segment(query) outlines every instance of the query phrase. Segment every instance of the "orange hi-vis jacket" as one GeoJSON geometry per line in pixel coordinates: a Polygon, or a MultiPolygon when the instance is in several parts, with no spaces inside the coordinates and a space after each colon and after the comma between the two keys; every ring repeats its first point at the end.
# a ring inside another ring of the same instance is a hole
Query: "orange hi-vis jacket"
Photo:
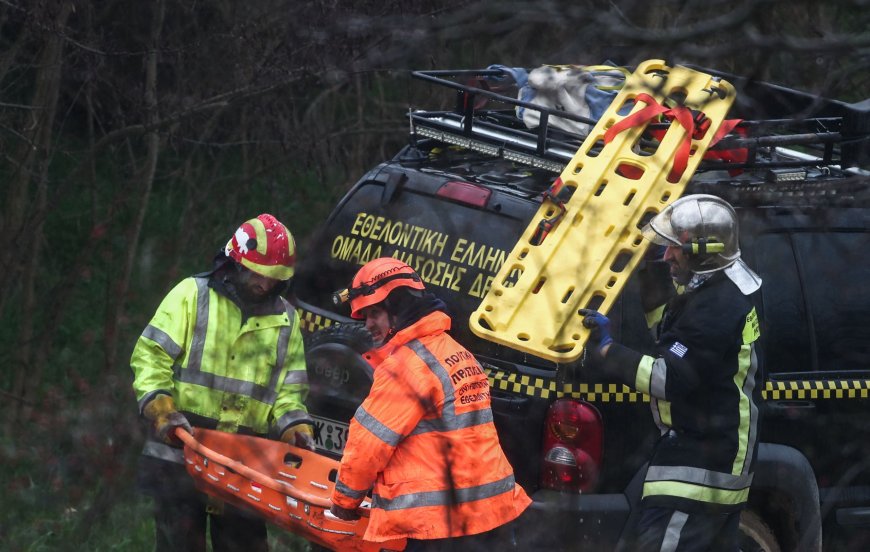
{"type": "Polygon", "coordinates": [[[434,539],[478,534],[508,523],[520,515],[531,502],[521,487],[515,483],[513,471],[500,446],[492,417],[487,376],[471,353],[444,332],[450,328],[450,317],[436,310],[399,332],[375,354],[384,360],[376,366],[371,391],[351,420],[349,434],[332,499],[335,504],[348,509],[356,509],[372,488],[371,513],[365,540],[378,542],[397,538],[434,539]]]}

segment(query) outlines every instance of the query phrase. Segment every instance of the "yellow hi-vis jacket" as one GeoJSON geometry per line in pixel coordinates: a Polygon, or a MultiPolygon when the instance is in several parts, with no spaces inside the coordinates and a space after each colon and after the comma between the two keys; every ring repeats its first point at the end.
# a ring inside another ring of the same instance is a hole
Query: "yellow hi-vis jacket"
{"type": "Polygon", "coordinates": [[[492,416],[487,376],[473,356],[446,333],[450,326],[450,318],[442,312],[436,310],[399,332],[376,353],[389,356],[375,368],[371,391],[352,419],[332,501],[345,508],[355,509],[373,486],[370,521],[364,539],[378,542],[396,538],[435,539],[477,534],[488,531],[511,521],[520,515],[531,502],[521,487],[515,483],[513,471],[500,446],[492,416]]]}
{"type": "MultiPolygon", "coordinates": [[[[209,278],[196,277],[182,280],[164,299],[134,348],[131,364],[135,377],[133,385],[141,412],[150,400],[161,393],[171,395],[178,409],[186,415],[193,425],[234,433],[280,436],[286,428],[299,423],[311,423],[304,402],[309,389],[298,317],[294,309],[282,298],[256,306],[256,311],[245,320],[239,307],[230,299],[209,286],[209,278]]],[[[181,451],[152,440],[146,443],[144,454],[182,463],[181,451]]]]}

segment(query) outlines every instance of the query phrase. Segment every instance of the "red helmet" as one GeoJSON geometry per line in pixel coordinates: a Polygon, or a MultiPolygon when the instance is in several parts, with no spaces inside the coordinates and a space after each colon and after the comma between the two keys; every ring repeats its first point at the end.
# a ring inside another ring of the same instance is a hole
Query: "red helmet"
{"type": "Polygon", "coordinates": [[[390,257],[383,257],[368,262],[357,272],[352,281],[352,287],[347,290],[343,299],[351,301],[351,317],[357,319],[365,318],[361,312],[363,308],[380,303],[385,300],[391,291],[400,287],[407,287],[418,290],[425,290],[424,284],[421,279],[412,268],[400,260],[390,257]]]}
{"type": "Polygon", "coordinates": [[[241,265],[260,275],[282,281],[288,280],[294,275],[295,253],[295,243],[292,235],[283,224],[270,214],[262,214],[255,218],[248,220],[238,228],[225,247],[225,254],[241,265]]]}

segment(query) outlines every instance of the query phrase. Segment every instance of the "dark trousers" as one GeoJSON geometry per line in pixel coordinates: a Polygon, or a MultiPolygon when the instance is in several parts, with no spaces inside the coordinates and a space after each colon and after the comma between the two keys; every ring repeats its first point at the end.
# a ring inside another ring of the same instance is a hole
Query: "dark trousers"
{"type": "Polygon", "coordinates": [[[698,512],[688,513],[673,509],[658,507],[642,507],[634,526],[628,528],[622,538],[618,549],[639,552],[738,552],[738,532],[740,512],[721,514],[698,512]]]}
{"type": "Polygon", "coordinates": [[[514,521],[480,534],[452,538],[420,540],[408,538],[405,552],[489,552],[493,551],[506,552],[517,549],[515,530],[516,519],[514,521]]]}
{"type": "Polygon", "coordinates": [[[207,512],[205,499],[203,495],[186,498],[155,499],[156,552],[206,552],[206,527],[209,526],[213,552],[268,552],[266,525],[264,521],[243,514],[237,510],[226,505],[222,514],[211,514],[207,512]]]}

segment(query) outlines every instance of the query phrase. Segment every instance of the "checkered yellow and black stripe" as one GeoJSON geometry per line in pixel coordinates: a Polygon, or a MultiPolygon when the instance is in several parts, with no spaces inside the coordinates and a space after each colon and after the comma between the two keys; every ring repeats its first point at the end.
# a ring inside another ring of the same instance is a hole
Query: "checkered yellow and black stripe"
{"type": "Polygon", "coordinates": [[[297,309],[298,315],[299,313],[301,330],[305,333],[312,333],[318,330],[332,326],[336,322],[328,318],[302,309],[297,309]]]}
{"type": "MultiPolygon", "coordinates": [[[[555,379],[544,378],[505,372],[489,366],[484,366],[489,376],[489,383],[492,388],[511,393],[547,399],[567,397],[600,403],[626,403],[649,402],[649,396],[635,391],[622,384],[602,384],[568,383],[558,385],[555,379]]],[[[764,400],[870,400],[870,380],[794,380],[790,381],[766,381],[762,394],[764,400]]],[[[336,322],[329,318],[299,309],[302,331],[311,332],[331,326],[336,322]]]]}
{"type": "MultiPolygon", "coordinates": [[[[508,392],[547,399],[566,397],[577,398],[592,402],[649,402],[649,396],[637,392],[622,384],[601,384],[569,383],[558,385],[555,380],[510,373],[487,368],[491,387],[508,392]]],[[[870,380],[816,380],[812,381],[767,381],[761,396],[766,400],[812,399],[818,400],[855,399],[870,399],[870,380]]]]}
{"type": "Polygon", "coordinates": [[[812,381],[767,381],[763,394],[765,399],[770,400],[811,399],[870,399],[870,380],[816,380],[812,381]]]}
{"type": "Polygon", "coordinates": [[[635,391],[622,384],[599,384],[569,383],[558,385],[555,380],[510,373],[496,370],[485,367],[489,377],[489,381],[492,388],[513,393],[548,399],[567,397],[581,399],[591,402],[649,402],[649,396],[635,391]]]}

